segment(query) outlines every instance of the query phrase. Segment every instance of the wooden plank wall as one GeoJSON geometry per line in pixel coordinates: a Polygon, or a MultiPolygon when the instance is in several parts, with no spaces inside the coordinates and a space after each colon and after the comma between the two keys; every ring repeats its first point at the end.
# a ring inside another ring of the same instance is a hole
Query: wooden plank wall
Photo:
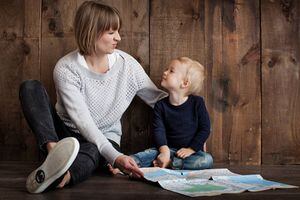
{"type": "Polygon", "coordinates": [[[213,134],[209,146],[213,155],[215,155],[215,160],[220,162],[252,164],[260,164],[261,146],[261,106],[260,83],[260,41],[259,32],[260,28],[259,19],[259,0],[248,1],[243,0],[237,1],[205,1],[205,51],[206,66],[208,70],[207,79],[207,90],[206,95],[211,117],[213,124],[213,134]]]}
{"type": "MultiPolygon", "coordinates": [[[[300,117],[300,99],[299,62],[300,58],[299,31],[300,2],[289,0],[168,0],[102,0],[102,2],[116,7],[120,10],[123,22],[121,33],[122,41],[119,48],[134,56],[142,65],[153,81],[159,86],[161,74],[171,59],[180,56],[188,56],[201,62],[207,68],[207,75],[203,92],[212,122],[212,134],[208,142],[208,151],[212,153],[216,162],[234,164],[300,164],[300,129],[296,120],[300,117]]],[[[36,1],[32,0],[5,0],[0,3],[0,46],[2,50],[0,57],[1,76],[0,83],[0,104],[2,113],[0,117],[0,160],[37,160],[38,154],[34,138],[23,117],[18,100],[18,88],[22,80],[31,79],[42,80],[54,104],[55,93],[52,77],[52,71],[58,59],[76,47],[73,35],[72,23],[77,8],[84,0],[57,1],[53,0],[36,1]]],[[[137,98],[126,112],[122,120],[124,130],[122,141],[123,150],[127,153],[135,152],[151,146],[151,134],[149,128],[151,109],[137,98]]]]}
{"type": "Polygon", "coordinates": [[[261,36],[262,44],[262,100],[262,155],[263,163],[268,164],[273,164],[300,163],[300,128],[299,124],[300,112],[300,83],[299,79],[300,67],[300,15],[300,1],[281,1],[276,3],[268,1],[262,1],[261,8],[261,14],[262,32],[261,36]]]}

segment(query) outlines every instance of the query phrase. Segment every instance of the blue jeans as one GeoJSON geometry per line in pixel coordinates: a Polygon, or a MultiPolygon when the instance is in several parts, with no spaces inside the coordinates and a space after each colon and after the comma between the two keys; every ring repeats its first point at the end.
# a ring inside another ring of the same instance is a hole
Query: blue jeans
{"type": "MultiPolygon", "coordinates": [[[[171,167],[172,169],[181,170],[196,170],[207,169],[212,168],[213,162],[213,160],[212,156],[208,153],[201,151],[199,151],[184,159],[180,158],[176,156],[177,149],[171,148],[170,147],[171,167]]],[[[151,148],[149,149],[145,149],[147,150],[131,155],[131,156],[135,161],[139,167],[149,167],[153,166],[153,162],[157,157],[159,155],[159,151],[155,148],[151,148]]]]}

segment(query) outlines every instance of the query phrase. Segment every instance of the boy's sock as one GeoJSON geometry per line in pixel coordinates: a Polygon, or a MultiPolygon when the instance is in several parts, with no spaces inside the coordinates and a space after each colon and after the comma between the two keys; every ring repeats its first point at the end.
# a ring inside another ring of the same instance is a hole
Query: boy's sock
{"type": "Polygon", "coordinates": [[[65,174],[68,170],[74,161],[78,153],[79,149],[79,144],[76,139],[72,137],[68,137],[58,142],[51,151],[50,151],[43,164],[35,170],[29,175],[27,179],[26,186],[27,190],[31,193],[40,193],[44,191],[49,187],[52,188],[57,183],[56,187],[61,181],[65,174]]]}

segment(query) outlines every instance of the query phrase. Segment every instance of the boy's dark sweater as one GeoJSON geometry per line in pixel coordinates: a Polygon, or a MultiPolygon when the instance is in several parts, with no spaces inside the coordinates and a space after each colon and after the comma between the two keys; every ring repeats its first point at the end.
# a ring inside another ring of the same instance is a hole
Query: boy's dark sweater
{"type": "Polygon", "coordinates": [[[163,145],[168,145],[168,147],[177,149],[190,147],[195,151],[203,150],[203,146],[208,137],[210,133],[210,122],[209,117],[204,101],[202,97],[190,95],[187,101],[177,107],[169,103],[169,96],[157,102],[154,108],[153,128],[154,138],[157,148],[161,147],[163,145]]]}

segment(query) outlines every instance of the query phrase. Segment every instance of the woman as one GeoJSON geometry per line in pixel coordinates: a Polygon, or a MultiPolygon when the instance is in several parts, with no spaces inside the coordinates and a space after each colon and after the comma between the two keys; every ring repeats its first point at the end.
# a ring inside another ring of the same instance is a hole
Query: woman
{"type": "Polygon", "coordinates": [[[121,39],[119,33],[121,23],[118,11],[114,8],[91,1],[83,3],[77,11],[74,22],[75,37],[78,49],[61,58],[56,65],[53,73],[57,96],[56,110],[51,105],[47,93],[41,84],[37,81],[25,81],[20,88],[20,99],[24,114],[37,139],[40,149],[49,154],[43,164],[29,175],[26,185],[29,192],[34,193],[39,193],[54,187],[62,188],[68,184],[74,185],[88,178],[99,165],[110,165],[136,177],[142,177],[143,175],[132,158],[119,152],[121,133],[121,125],[120,120],[122,115],[136,94],[152,107],[160,99],[167,95],[155,86],[138,62],[131,56],[115,48],[121,39]]]}

